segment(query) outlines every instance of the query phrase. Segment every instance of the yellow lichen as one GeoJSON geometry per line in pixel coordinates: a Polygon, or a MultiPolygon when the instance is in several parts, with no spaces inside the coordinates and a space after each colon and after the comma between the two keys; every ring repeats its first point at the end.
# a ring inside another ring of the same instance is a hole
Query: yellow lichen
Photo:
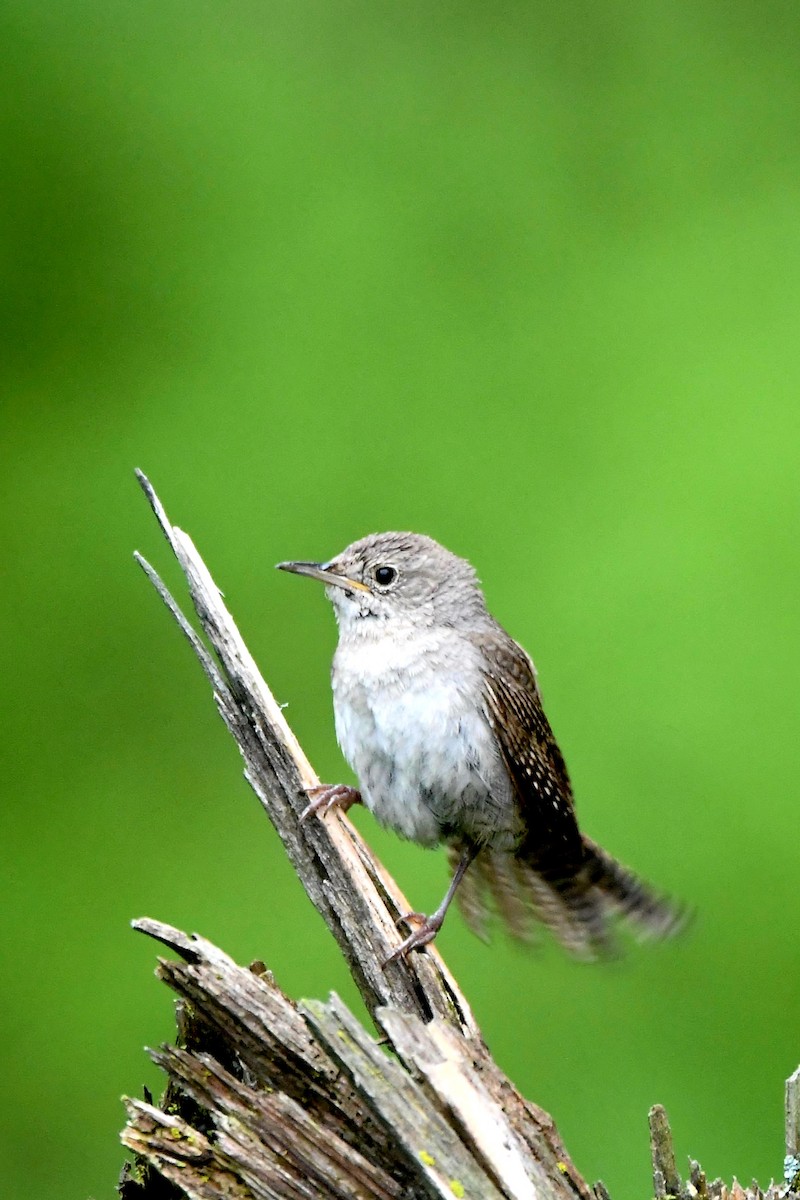
{"type": "Polygon", "coordinates": [[[421,1150],[419,1153],[419,1158],[425,1165],[430,1167],[435,1165],[435,1161],[434,1157],[430,1155],[427,1151],[421,1150]]]}

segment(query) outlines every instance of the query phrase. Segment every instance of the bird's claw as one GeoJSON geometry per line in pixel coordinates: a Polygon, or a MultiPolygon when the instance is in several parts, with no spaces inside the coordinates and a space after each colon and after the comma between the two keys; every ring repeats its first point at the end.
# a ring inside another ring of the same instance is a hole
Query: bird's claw
{"type": "Polygon", "coordinates": [[[415,911],[411,911],[398,916],[395,923],[398,926],[404,923],[418,922],[423,924],[428,918],[425,914],[415,911]]]}
{"type": "Polygon", "coordinates": [[[346,812],[352,805],[361,801],[361,795],[358,790],[347,785],[329,785],[325,784],[305,789],[305,793],[310,799],[309,803],[300,814],[299,821],[303,822],[310,816],[319,812],[323,816],[327,815],[332,809],[338,809],[342,812],[346,812]]]}
{"type": "Polygon", "coordinates": [[[398,924],[402,921],[421,921],[419,927],[410,934],[386,959],[382,964],[384,968],[390,963],[406,957],[413,951],[422,949],[433,941],[440,929],[443,922],[437,913],[429,917],[421,913],[411,912],[398,919],[398,924]]]}

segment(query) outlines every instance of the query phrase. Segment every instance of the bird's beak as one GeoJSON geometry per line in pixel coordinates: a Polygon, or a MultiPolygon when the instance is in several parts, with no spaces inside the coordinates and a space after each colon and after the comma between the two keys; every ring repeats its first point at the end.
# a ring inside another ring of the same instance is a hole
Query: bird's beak
{"type": "Polygon", "coordinates": [[[368,592],[371,590],[363,583],[352,579],[338,573],[334,570],[331,564],[324,564],[302,561],[290,561],[276,564],[278,569],[305,576],[318,580],[329,586],[338,586],[344,589],[368,592]]]}

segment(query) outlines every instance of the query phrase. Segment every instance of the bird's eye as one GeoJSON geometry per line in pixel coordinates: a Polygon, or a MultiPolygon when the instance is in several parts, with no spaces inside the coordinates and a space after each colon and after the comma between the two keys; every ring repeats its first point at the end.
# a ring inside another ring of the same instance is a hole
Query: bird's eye
{"type": "Polygon", "coordinates": [[[392,566],[378,566],[374,572],[375,581],[382,586],[388,586],[393,582],[398,572],[392,566]]]}

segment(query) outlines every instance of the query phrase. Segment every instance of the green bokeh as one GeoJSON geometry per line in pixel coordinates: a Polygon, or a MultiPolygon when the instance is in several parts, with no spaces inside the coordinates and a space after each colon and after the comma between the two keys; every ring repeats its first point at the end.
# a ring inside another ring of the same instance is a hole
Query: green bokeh
{"type": "MultiPolygon", "coordinates": [[[[3,947],[2,1193],[16,1199],[111,1196],[121,1160],[119,1094],[160,1084],[141,1047],[172,1036],[171,1000],[152,976],[155,948],[126,927],[143,913],[203,932],[241,960],[263,957],[290,995],[354,994],[344,969],[247,786],[199,671],[130,557],[136,546],[181,586],[131,472],[149,472],[173,518],[194,535],[267,677],[324,778],[346,776],[334,741],[327,676],[335,629],[319,591],[271,570],[279,558],[327,556],[371,529],[425,530],[476,562],[495,613],[535,654],[550,714],[574,775],[581,816],[592,836],[699,910],[690,936],[598,969],[473,940],[454,917],[440,940],[495,1054],[525,1093],[552,1112],[581,1171],[604,1178],[615,1200],[649,1196],[646,1108],[666,1104],[680,1149],[716,1172],[765,1181],[782,1167],[781,1081],[800,1060],[797,913],[798,446],[800,442],[800,8],[788,3],[347,4],[5,0],[2,11],[2,468],[4,681],[1,935],[3,947]]],[[[400,843],[356,817],[416,905],[435,904],[445,880],[444,858],[400,843]]]]}

